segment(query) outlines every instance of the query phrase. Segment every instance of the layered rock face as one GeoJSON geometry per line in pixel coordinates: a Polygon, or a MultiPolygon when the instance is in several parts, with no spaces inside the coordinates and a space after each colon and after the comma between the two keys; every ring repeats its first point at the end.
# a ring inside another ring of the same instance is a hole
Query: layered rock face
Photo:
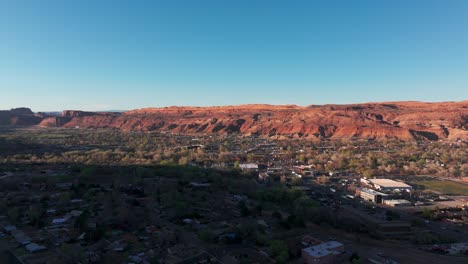
{"type": "Polygon", "coordinates": [[[69,110],[63,112],[61,116],[55,116],[44,114],[34,114],[29,108],[19,108],[6,111],[0,111],[0,125],[37,125],[49,127],[112,128],[128,131],[151,131],[196,134],[200,133],[207,134],[213,133],[224,134],[239,133],[247,135],[255,135],[276,138],[333,139],[368,139],[437,140],[441,139],[456,140],[468,140],[468,101],[460,102],[427,103],[417,102],[398,102],[343,105],[313,105],[304,107],[293,105],[249,105],[206,107],[171,107],[138,109],[122,113],[100,112],[89,112],[69,110]]]}
{"type": "Polygon", "coordinates": [[[247,135],[256,135],[276,138],[333,139],[389,139],[412,140],[437,140],[442,139],[455,140],[459,139],[468,140],[468,101],[461,102],[428,103],[414,102],[399,102],[356,104],[350,105],[313,105],[305,107],[293,105],[250,105],[207,107],[178,107],[148,108],[119,113],[100,113],[76,111],[65,111],[61,117],[47,118],[42,121],[40,125],[88,128],[113,128],[129,131],[150,131],[182,133],[216,133],[220,134],[239,133],[247,135]]]}

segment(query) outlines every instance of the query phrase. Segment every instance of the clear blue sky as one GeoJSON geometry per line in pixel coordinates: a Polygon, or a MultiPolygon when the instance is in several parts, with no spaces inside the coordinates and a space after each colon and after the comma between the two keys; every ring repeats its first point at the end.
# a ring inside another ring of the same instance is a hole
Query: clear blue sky
{"type": "Polygon", "coordinates": [[[35,111],[71,109],[104,110],[176,105],[222,105],[252,103],[291,104],[307,105],[314,104],[406,100],[440,101],[468,99],[468,1],[459,0],[365,1],[293,1],[241,1],[205,0],[131,1],[1,0],[0,5],[0,110],[27,105],[35,111]]]}

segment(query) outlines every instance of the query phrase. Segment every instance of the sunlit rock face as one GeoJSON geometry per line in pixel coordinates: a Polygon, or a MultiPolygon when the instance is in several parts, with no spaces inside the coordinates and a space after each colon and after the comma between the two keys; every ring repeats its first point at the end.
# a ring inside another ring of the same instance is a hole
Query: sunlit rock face
{"type": "Polygon", "coordinates": [[[468,140],[468,101],[458,102],[426,103],[418,102],[398,102],[355,104],[349,105],[312,105],[308,106],[284,105],[249,105],[206,107],[178,107],[146,108],[119,113],[109,112],[91,112],[72,110],[65,110],[59,117],[41,113],[34,114],[29,108],[18,108],[4,111],[0,111],[0,125],[15,125],[19,126],[38,125],[48,127],[113,128],[129,131],[148,131],[182,133],[227,134],[237,133],[275,138],[299,138],[316,140],[323,139],[363,139],[436,140],[442,139],[453,140],[468,140]]]}
{"type": "Polygon", "coordinates": [[[250,105],[207,107],[177,107],[149,108],[134,110],[122,113],[100,113],[76,111],[64,111],[62,117],[58,117],[53,120],[44,119],[44,125],[54,126],[92,128],[114,128],[130,131],[151,131],[181,133],[216,133],[223,134],[238,133],[276,138],[333,139],[370,139],[435,140],[444,139],[455,140],[459,139],[467,140],[468,108],[468,101],[461,102],[426,103],[416,102],[403,102],[373,103],[346,105],[313,105],[304,107],[293,105],[250,105]]]}

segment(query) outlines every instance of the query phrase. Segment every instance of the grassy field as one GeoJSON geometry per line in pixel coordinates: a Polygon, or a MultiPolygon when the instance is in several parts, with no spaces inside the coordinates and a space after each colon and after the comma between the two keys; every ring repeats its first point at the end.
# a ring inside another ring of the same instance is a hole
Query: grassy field
{"type": "Polygon", "coordinates": [[[446,194],[455,195],[468,195],[468,185],[461,183],[460,183],[449,181],[429,180],[426,180],[422,181],[414,181],[416,184],[425,186],[426,189],[428,189],[446,194]]]}

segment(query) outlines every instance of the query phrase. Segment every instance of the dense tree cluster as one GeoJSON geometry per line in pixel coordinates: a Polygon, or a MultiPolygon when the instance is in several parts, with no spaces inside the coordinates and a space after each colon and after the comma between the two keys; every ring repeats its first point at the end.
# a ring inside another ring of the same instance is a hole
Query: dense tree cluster
{"type": "Polygon", "coordinates": [[[404,142],[393,140],[386,141],[338,141],[317,143],[313,142],[297,141],[280,142],[286,154],[297,162],[314,165],[317,170],[322,171],[347,171],[360,173],[370,177],[380,175],[434,175],[446,177],[459,177],[468,175],[468,143],[464,142],[434,142],[430,141],[412,142],[404,142]],[[293,149],[296,151],[288,151],[293,149]]]}
{"type": "Polygon", "coordinates": [[[381,175],[433,175],[447,177],[460,177],[468,175],[468,143],[460,141],[456,142],[433,141],[405,142],[395,140],[379,141],[336,141],[278,140],[264,140],[277,146],[279,150],[277,154],[257,157],[251,153],[253,138],[234,135],[230,136],[209,135],[194,137],[187,135],[133,132],[101,129],[102,130],[50,130],[16,131],[0,134],[0,149],[5,149],[0,154],[0,163],[64,163],[110,165],[127,165],[131,164],[150,165],[182,165],[195,164],[203,166],[218,163],[227,163],[234,167],[238,167],[240,162],[288,162],[292,164],[309,164],[314,166],[316,171],[328,172],[337,171],[345,171],[359,173],[369,177],[381,175]]]}

